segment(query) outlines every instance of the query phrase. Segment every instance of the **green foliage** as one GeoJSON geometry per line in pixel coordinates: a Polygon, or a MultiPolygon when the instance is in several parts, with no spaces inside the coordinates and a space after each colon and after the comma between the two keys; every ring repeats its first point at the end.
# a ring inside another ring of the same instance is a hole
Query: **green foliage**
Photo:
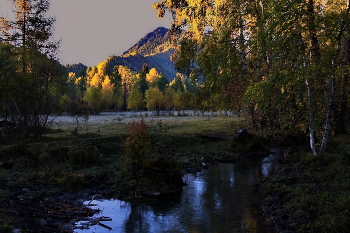
{"type": "Polygon", "coordinates": [[[110,78],[111,82],[116,89],[117,90],[121,88],[122,86],[122,77],[120,73],[119,72],[118,66],[114,66],[113,69],[112,74],[111,72],[110,78]]]}
{"type": "Polygon", "coordinates": [[[141,91],[140,91],[138,86],[134,85],[128,98],[128,108],[134,111],[138,110],[142,110],[144,107],[144,99],[142,95],[141,91]]]}
{"type": "Polygon", "coordinates": [[[142,69],[140,73],[140,78],[138,84],[137,84],[140,88],[141,94],[142,92],[143,97],[145,97],[145,94],[149,87],[149,85],[146,79],[147,74],[149,71],[147,63],[143,64],[143,65],[142,69]]]}
{"type": "Polygon", "coordinates": [[[173,88],[175,92],[184,92],[184,86],[182,81],[183,77],[179,74],[175,77],[175,79],[168,85],[173,88]]]}
{"type": "Polygon", "coordinates": [[[186,108],[186,104],[184,99],[184,95],[183,92],[179,91],[176,91],[173,98],[173,102],[176,110],[181,111],[181,110],[185,110],[186,108]]]}
{"type": "Polygon", "coordinates": [[[170,111],[174,109],[174,99],[175,93],[174,89],[170,88],[172,87],[167,87],[165,91],[164,97],[165,101],[165,109],[169,111],[170,111]]]}
{"type": "Polygon", "coordinates": [[[349,51],[349,31],[345,29],[349,18],[349,5],[341,1],[324,2],[320,1],[260,1],[259,4],[234,0],[216,0],[204,2],[200,0],[186,1],[164,1],[154,4],[154,8],[158,10],[159,16],[163,17],[166,11],[172,14],[172,31],[175,37],[175,51],[173,57],[177,69],[199,83],[200,89],[197,93],[197,107],[204,110],[219,109],[245,110],[251,122],[252,127],[264,129],[268,134],[278,131],[287,131],[294,136],[309,131],[310,144],[314,154],[317,154],[316,145],[320,145],[319,151],[324,152],[333,123],[337,132],[345,133],[345,121],[347,113],[346,105],[348,97],[346,90],[349,86],[347,67],[350,60],[349,51]],[[320,142],[315,142],[315,138],[321,138],[320,142]]]}
{"type": "Polygon", "coordinates": [[[231,138],[227,144],[228,148],[235,153],[246,153],[251,152],[262,151],[263,150],[264,142],[263,138],[261,136],[253,134],[250,134],[246,140],[247,141],[241,142],[237,142],[234,137],[231,138]]]}
{"type": "Polygon", "coordinates": [[[178,71],[182,73],[186,74],[187,77],[192,77],[192,72],[195,68],[196,64],[196,55],[198,52],[199,47],[197,43],[193,40],[185,37],[180,43],[180,49],[177,55],[177,58],[175,62],[175,66],[178,71]]]}
{"type": "Polygon", "coordinates": [[[0,232],[3,233],[9,233],[13,232],[13,228],[15,228],[7,222],[2,222],[2,220],[0,220],[0,226],[1,224],[0,228],[0,232]]]}
{"type": "Polygon", "coordinates": [[[173,155],[174,154],[174,150],[173,139],[168,133],[169,129],[169,126],[161,121],[156,122],[158,123],[153,127],[153,133],[151,139],[152,143],[153,151],[157,154],[164,157],[173,155]]]}
{"type": "Polygon", "coordinates": [[[100,160],[100,154],[96,146],[94,145],[89,145],[87,146],[76,146],[70,147],[67,153],[67,157],[71,164],[81,166],[95,166],[99,164],[100,160]]]}
{"type": "Polygon", "coordinates": [[[147,109],[152,111],[156,111],[157,115],[159,115],[160,110],[161,110],[165,109],[165,105],[166,105],[163,92],[162,92],[157,88],[159,87],[154,87],[146,91],[146,98],[145,100],[147,104],[147,109]]]}
{"type": "Polygon", "coordinates": [[[150,87],[157,87],[160,91],[165,92],[165,90],[167,86],[169,83],[168,79],[163,75],[161,73],[160,75],[155,81],[150,83],[150,87]]]}
{"type": "Polygon", "coordinates": [[[102,95],[101,91],[98,87],[92,86],[89,86],[84,94],[84,99],[88,104],[88,106],[92,109],[94,114],[99,113],[102,101],[102,95]]]}
{"type": "Polygon", "coordinates": [[[183,187],[183,183],[182,178],[179,167],[178,162],[169,157],[156,157],[152,160],[151,160],[140,169],[136,180],[135,177],[130,175],[130,172],[123,170],[117,172],[116,176],[116,180],[118,184],[118,187],[116,187],[118,194],[124,197],[141,197],[145,191],[156,191],[165,194],[177,192],[183,187]]]}

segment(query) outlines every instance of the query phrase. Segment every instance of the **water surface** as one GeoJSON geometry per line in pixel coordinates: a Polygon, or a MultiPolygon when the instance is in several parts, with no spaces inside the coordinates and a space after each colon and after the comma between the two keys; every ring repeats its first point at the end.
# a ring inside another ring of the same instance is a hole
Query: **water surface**
{"type": "MultiPolygon", "coordinates": [[[[116,232],[134,233],[155,232],[194,232],[199,233],[218,232],[274,232],[271,226],[264,225],[264,216],[258,213],[260,211],[255,203],[259,198],[256,189],[256,185],[264,178],[274,173],[279,170],[279,161],[281,152],[267,156],[256,155],[244,157],[234,164],[226,163],[211,166],[207,169],[195,174],[191,174],[185,175],[183,179],[188,185],[184,187],[182,193],[167,200],[149,199],[134,200],[130,201],[112,200],[103,200],[93,201],[97,208],[102,211],[93,217],[109,217],[112,221],[101,221],[102,225],[90,225],[88,229],[76,229],[75,232],[89,233],[116,232]]],[[[77,222],[77,226],[86,228],[88,222],[77,222]]]]}

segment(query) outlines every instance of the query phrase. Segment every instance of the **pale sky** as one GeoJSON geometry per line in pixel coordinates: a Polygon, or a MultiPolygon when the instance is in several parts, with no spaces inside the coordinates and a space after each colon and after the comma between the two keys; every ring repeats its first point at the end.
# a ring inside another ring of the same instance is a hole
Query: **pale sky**
{"type": "MultiPolygon", "coordinates": [[[[55,31],[55,40],[61,39],[60,53],[59,58],[63,65],[69,64],[82,63],[88,66],[95,66],[106,59],[111,55],[120,55],[136,43],[149,32],[160,26],[170,28],[170,18],[158,20],[157,11],[151,6],[158,0],[51,0],[51,7],[48,15],[56,18],[55,31]]],[[[0,16],[9,17],[13,17],[12,8],[12,0],[0,0],[0,16]]]]}

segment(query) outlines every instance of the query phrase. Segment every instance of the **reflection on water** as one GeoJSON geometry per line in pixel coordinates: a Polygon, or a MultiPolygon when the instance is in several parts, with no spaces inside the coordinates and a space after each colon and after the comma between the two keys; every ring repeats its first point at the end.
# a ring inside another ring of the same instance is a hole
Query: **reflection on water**
{"type": "MultiPolygon", "coordinates": [[[[196,174],[189,174],[184,176],[184,180],[188,185],[183,188],[183,192],[179,195],[168,200],[147,199],[129,201],[109,200],[93,201],[97,208],[101,209],[100,213],[93,218],[105,216],[110,217],[113,221],[106,221],[99,225],[88,226],[91,229],[76,229],[75,232],[82,232],[86,233],[99,232],[124,232],[128,233],[147,232],[194,232],[198,233],[217,232],[273,232],[263,224],[262,217],[255,212],[252,207],[252,202],[257,195],[252,195],[254,190],[254,186],[267,176],[278,171],[279,165],[277,161],[280,157],[280,153],[267,156],[248,156],[243,158],[234,164],[221,164],[209,167],[208,169],[196,174]],[[249,230],[244,227],[248,226],[249,230]]],[[[81,221],[76,224],[82,227],[86,222],[81,221]]]]}

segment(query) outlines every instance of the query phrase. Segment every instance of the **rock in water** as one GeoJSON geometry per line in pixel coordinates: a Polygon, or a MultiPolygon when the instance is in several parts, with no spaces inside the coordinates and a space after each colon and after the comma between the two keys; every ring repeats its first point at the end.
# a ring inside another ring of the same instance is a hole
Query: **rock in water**
{"type": "Polygon", "coordinates": [[[245,129],[240,129],[242,130],[237,131],[234,137],[234,141],[237,142],[246,142],[248,140],[249,134],[247,130],[245,129]]]}

